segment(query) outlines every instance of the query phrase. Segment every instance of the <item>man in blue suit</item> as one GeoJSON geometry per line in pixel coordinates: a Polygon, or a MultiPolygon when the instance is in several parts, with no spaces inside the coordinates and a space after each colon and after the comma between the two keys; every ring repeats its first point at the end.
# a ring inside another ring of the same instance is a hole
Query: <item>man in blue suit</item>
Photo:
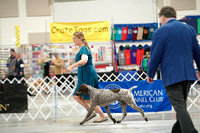
{"type": "Polygon", "coordinates": [[[162,26],[157,30],[154,33],[152,41],[151,54],[151,58],[149,64],[147,81],[150,83],[153,83],[153,79],[156,71],[159,66],[161,68],[162,80],[164,86],[168,95],[170,101],[176,113],[177,120],[172,129],[172,133],[199,133],[195,128],[188,112],[186,103],[189,90],[191,84],[198,78],[200,81],[200,46],[196,38],[196,34],[194,28],[186,24],[180,22],[176,20],[176,12],[173,7],[168,6],[164,6],[160,11],[159,15],[162,26]],[[193,61],[195,61],[198,68],[197,76],[193,64],[193,61]]]}

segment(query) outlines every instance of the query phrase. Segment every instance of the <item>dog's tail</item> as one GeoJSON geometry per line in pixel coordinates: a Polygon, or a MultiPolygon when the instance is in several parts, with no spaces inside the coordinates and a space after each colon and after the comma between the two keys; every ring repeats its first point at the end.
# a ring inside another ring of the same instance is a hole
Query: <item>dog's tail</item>
{"type": "Polygon", "coordinates": [[[138,87],[136,86],[132,86],[129,90],[131,91],[136,88],[138,87]]]}

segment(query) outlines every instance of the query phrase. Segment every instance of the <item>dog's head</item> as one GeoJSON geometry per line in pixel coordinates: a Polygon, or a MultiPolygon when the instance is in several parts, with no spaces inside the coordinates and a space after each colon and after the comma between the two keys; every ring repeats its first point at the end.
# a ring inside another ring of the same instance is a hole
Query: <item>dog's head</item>
{"type": "Polygon", "coordinates": [[[83,85],[80,85],[78,89],[75,94],[75,95],[79,96],[83,94],[88,94],[88,86],[85,84],[81,84],[83,85]]]}

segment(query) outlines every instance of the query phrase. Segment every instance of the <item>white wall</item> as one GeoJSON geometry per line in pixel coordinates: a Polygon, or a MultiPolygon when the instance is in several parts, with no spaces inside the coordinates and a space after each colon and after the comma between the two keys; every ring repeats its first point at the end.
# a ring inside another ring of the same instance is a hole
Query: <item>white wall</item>
{"type": "Polygon", "coordinates": [[[115,23],[113,24],[122,23],[147,23],[156,22],[155,13],[155,9],[154,5],[153,0],[73,0],[55,0],[54,7],[54,21],[57,22],[80,22],[101,21],[110,21],[110,23],[115,23]]]}
{"type": "Polygon", "coordinates": [[[200,0],[196,0],[196,10],[189,10],[177,11],[177,19],[180,19],[186,16],[193,15],[200,15],[200,0]]]}
{"type": "MultiPolygon", "coordinates": [[[[148,23],[157,21],[156,17],[156,13],[155,0],[51,0],[55,2],[54,3],[52,14],[54,15],[46,17],[26,17],[26,13],[25,0],[19,0],[18,5],[19,3],[19,17],[15,18],[0,18],[0,45],[15,45],[15,42],[13,40],[15,37],[15,25],[20,25],[20,40],[21,44],[28,44],[28,33],[49,32],[50,28],[49,23],[54,21],[55,22],[79,22],[102,21],[110,21],[110,23],[118,24],[121,23],[127,24],[130,23],[148,23]]],[[[178,20],[186,15],[200,15],[200,0],[196,0],[197,4],[197,10],[177,11],[178,20]]]]}
{"type": "Polygon", "coordinates": [[[53,21],[53,17],[51,16],[45,17],[47,16],[37,17],[26,17],[26,5],[25,1],[27,0],[20,0],[18,1],[19,7],[19,17],[15,18],[0,18],[0,45],[15,45],[15,41],[12,40],[15,38],[15,26],[18,25],[20,26],[20,43],[23,44],[28,44],[28,33],[41,32],[49,32],[50,30],[49,26],[49,22],[51,22],[53,21]]]}

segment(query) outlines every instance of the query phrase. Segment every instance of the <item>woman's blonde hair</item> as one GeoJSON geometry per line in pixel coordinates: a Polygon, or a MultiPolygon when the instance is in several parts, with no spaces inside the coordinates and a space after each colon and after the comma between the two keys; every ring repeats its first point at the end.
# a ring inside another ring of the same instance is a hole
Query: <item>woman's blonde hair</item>
{"type": "Polygon", "coordinates": [[[73,35],[78,38],[80,38],[78,39],[82,38],[82,40],[86,47],[87,48],[90,50],[89,46],[85,38],[83,33],[79,31],[78,31],[73,34],[73,35]]]}

